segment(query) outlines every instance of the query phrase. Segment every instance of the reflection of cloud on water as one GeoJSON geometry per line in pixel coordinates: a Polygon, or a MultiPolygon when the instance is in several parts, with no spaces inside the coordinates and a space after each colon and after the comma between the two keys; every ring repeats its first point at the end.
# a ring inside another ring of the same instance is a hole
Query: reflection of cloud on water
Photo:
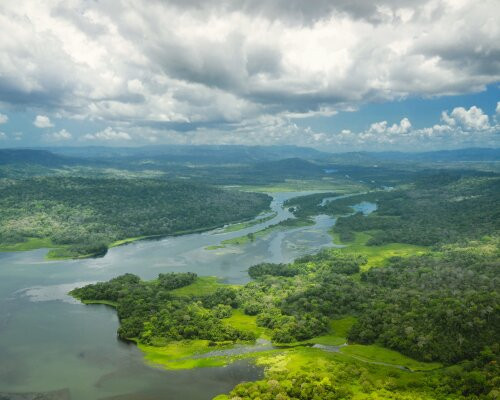
{"type": "Polygon", "coordinates": [[[26,297],[33,302],[56,301],[61,301],[73,304],[80,304],[80,302],[69,295],[67,293],[75,288],[95,283],[95,281],[87,281],[83,282],[77,282],[46,286],[37,286],[19,290],[14,293],[22,297],[26,297]]]}

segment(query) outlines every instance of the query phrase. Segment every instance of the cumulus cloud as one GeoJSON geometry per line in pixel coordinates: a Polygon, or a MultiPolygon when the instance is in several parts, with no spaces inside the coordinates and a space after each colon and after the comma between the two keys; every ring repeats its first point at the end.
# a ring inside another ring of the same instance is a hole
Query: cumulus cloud
{"type": "Polygon", "coordinates": [[[468,109],[461,107],[454,108],[451,113],[443,111],[441,115],[441,122],[431,126],[420,128],[414,128],[409,119],[405,117],[398,123],[390,124],[386,121],[372,123],[365,131],[355,132],[348,130],[343,130],[337,134],[327,135],[324,146],[333,149],[343,150],[376,149],[380,150],[390,148],[401,150],[431,149],[471,146],[498,146],[498,138],[500,131],[500,125],[496,123],[491,124],[488,116],[478,106],[473,106],[468,109]]]}
{"type": "Polygon", "coordinates": [[[3,124],[7,122],[8,120],[8,116],[0,113],[0,124],[3,124]]]}
{"type": "Polygon", "coordinates": [[[43,135],[46,140],[53,141],[66,141],[72,139],[72,134],[65,129],[61,129],[60,131],[49,133],[43,135]]]}
{"type": "Polygon", "coordinates": [[[376,122],[371,124],[368,133],[387,134],[403,134],[408,132],[412,125],[408,118],[404,117],[399,124],[395,123],[389,127],[387,121],[376,122]]]}
{"type": "Polygon", "coordinates": [[[445,111],[442,112],[442,119],[447,125],[454,126],[458,125],[467,130],[484,130],[490,127],[488,115],[484,114],[482,110],[475,106],[471,106],[468,111],[463,107],[458,107],[454,108],[450,115],[445,111]]]}
{"type": "Polygon", "coordinates": [[[132,140],[131,136],[127,133],[122,131],[117,131],[111,128],[112,127],[108,127],[103,130],[92,134],[88,134],[84,135],[84,139],[87,140],[109,141],[126,140],[132,140]]]}
{"type": "MultiPolygon", "coordinates": [[[[44,2],[24,0],[4,0],[0,6],[0,25],[9,35],[9,40],[0,40],[0,102],[82,120],[100,121],[116,130],[119,124],[127,124],[131,135],[146,127],[169,136],[171,132],[220,131],[222,135],[236,126],[254,126],[267,118],[289,119],[355,108],[367,102],[400,99],[409,96],[431,96],[482,91],[486,85],[500,80],[500,10],[496,0],[473,1],[429,0],[418,2],[407,0],[380,0],[376,2],[361,0],[237,0],[229,2],[221,0],[168,0],[88,2],[83,0],[55,0],[44,2]]],[[[404,123],[384,127],[389,133],[398,134],[412,129],[404,123]]],[[[461,124],[469,117],[446,115],[461,124]]]]}
{"type": "Polygon", "coordinates": [[[0,140],[2,140],[7,139],[7,135],[3,132],[0,131],[0,140]]]}
{"type": "Polygon", "coordinates": [[[54,126],[50,120],[50,118],[44,115],[37,115],[34,121],[33,120],[33,125],[37,127],[38,128],[49,128],[54,126]]]}

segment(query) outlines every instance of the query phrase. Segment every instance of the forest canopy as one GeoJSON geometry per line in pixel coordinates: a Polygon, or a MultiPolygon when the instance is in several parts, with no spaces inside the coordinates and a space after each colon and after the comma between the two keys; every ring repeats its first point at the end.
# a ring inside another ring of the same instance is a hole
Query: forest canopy
{"type": "Polygon", "coordinates": [[[124,239],[147,236],[167,235],[211,229],[229,223],[251,218],[269,207],[271,199],[268,195],[224,190],[205,185],[179,181],[168,181],[156,179],[97,179],[70,177],[43,177],[18,180],[0,180],[0,246],[24,242],[30,238],[49,238],[55,246],[59,245],[69,247],[69,254],[75,256],[104,253],[110,243],[124,239]]]}

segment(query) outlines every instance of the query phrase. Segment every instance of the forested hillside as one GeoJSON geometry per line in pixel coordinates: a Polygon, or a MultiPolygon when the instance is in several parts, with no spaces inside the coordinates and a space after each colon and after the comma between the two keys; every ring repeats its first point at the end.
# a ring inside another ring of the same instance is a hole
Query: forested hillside
{"type": "Polygon", "coordinates": [[[146,236],[167,235],[213,228],[227,223],[251,218],[269,207],[270,197],[260,194],[227,191],[204,185],[184,182],[146,179],[98,179],[45,177],[19,180],[0,180],[0,246],[9,246],[35,239],[50,239],[52,246],[66,246],[65,251],[58,253],[65,256],[81,256],[104,253],[110,243],[126,239],[146,236]]]}
{"type": "Polygon", "coordinates": [[[339,218],[335,228],[343,240],[352,240],[353,232],[370,231],[373,236],[367,244],[372,245],[397,242],[421,245],[432,245],[455,242],[469,238],[479,238],[485,235],[492,235],[500,233],[500,179],[496,176],[463,176],[452,174],[436,174],[423,177],[408,188],[382,193],[372,193],[362,198],[378,203],[378,210],[366,218],[358,214],[339,218]]]}

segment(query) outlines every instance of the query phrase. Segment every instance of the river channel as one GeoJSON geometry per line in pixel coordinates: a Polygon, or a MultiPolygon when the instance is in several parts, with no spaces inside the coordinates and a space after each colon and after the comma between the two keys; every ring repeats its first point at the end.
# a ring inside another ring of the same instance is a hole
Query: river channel
{"type": "MultiPolygon", "coordinates": [[[[118,321],[114,309],[101,305],[84,306],[68,296],[67,292],[75,287],[94,282],[107,280],[127,272],[136,274],[145,279],[155,278],[159,273],[189,271],[202,275],[216,276],[227,283],[246,283],[249,279],[247,272],[248,267],[260,262],[288,262],[301,255],[316,252],[320,248],[334,245],[328,232],[335,222],[334,218],[323,215],[315,217],[315,225],[285,230],[277,230],[248,244],[207,250],[207,246],[216,246],[224,240],[255,232],[292,216],[282,205],[286,199],[314,192],[273,193],[272,211],[277,213],[273,219],[239,231],[225,233],[221,230],[138,242],[110,249],[105,257],[85,260],[50,261],[44,259],[47,249],[26,252],[0,253],[0,399],[3,393],[43,392],[66,389],[66,398],[74,400],[105,399],[124,400],[138,399],[145,400],[174,399],[207,400],[220,393],[227,392],[240,381],[260,379],[263,371],[245,360],[220,368],[207,368],[178,371],[170,371],[146,365],[139,350],[133,345],[120,342],[116,336],[118,321]]],[[[371,210],[368,202],[357,211],[371,210]]]]}

